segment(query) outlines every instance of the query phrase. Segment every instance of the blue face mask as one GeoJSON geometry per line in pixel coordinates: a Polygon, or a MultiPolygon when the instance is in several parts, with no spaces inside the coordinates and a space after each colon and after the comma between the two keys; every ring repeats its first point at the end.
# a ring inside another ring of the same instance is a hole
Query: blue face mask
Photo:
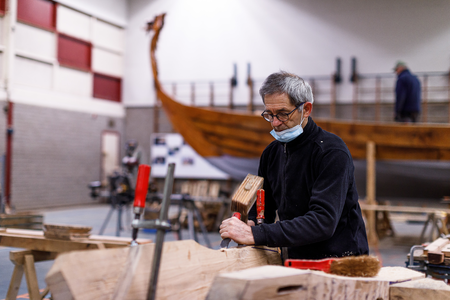
{"type": "MultiPolygon", "coordinates": [[[[303,129],[301,125],[303,122],[304,118],[302,117],[300,124],[288,129],[281,131],[278,132],[273,129],[270,133],[276,140],[286,143],[292,141],[303,133],[303,129]]],[[[302,116],[303,114],[303,108],[302,110],[302,116]]]]}
{"type": "Polygon", "coordinates": [[[277,132],[273,130],[269,133],[276,139],[281,142],[285,142],[286,143],[291,141],[302,134],[303,133],[303,129],[300,124],[293,127],[279,132],[277,132]]]}

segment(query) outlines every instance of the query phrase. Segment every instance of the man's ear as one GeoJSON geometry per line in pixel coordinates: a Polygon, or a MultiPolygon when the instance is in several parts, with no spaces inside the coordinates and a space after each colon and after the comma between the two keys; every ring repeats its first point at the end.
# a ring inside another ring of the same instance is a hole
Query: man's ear
{"type": "Polygon", "coordinates": [[[303,103],[304,108],[303,106],[303,112],[304,118],[306,118],[310,116],[312,112],[312,105],[313,107],[312,103],[308,102],[307,101],[304,105],[303,103]]]}

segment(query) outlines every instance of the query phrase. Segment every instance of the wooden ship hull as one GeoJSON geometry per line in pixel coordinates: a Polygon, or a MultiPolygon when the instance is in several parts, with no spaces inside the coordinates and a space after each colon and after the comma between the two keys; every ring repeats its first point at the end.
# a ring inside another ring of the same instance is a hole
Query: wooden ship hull
{"type": "MultiPolygon", "coordinates": [[[[194,150],[213,164],[238,179],[243,179],[247,173],[256,173],[260,155],[264,149],[274,139],[269,133],[272,129],[270,123],[264,120],[260,115],[247,112],[223,109],[204,108],[184,105],[174,99],[165,92],[159,80],[155,53],[159,35],[164,23],[164,14],[156,17],[154,21],[150,23],[148,29],[154,31],[150,49],[151,64],[157,96],[161,101],[162,105],[174,128],[194,150]]],[[[366,159],[366,146],[368,142],[374,142],[376,146],[376,159],[394,161],[400,160],[433,161],[430,165],[436,162],[445,161],[450,161],[450,126],[434,124],[417,124],[366,122],[361,122],[319,119],[313,118],[318,126],[341,137],[347,145],[354,159],[366,159]]],[[[449,176],[450,172],[448,167],[444,172],[449,176]]]]}

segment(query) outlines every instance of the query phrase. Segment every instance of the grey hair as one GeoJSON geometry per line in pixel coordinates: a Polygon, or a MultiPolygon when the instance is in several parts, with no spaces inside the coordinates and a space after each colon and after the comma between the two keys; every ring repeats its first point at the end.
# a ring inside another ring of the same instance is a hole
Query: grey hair
{"type": "Polygon", "coordinates": [[[314,101],[312,90],[309,84],[300,77],[292,73],[284,71],[279,71],[281,72],[274,73],[268,76],[263,83],[259,91],[261,98],[262,96],[263,103],[265,103],[264,97],[267,95],[281,94],[285,94],[289,97],[290,101],[294,106],[298,106],[301,102],[308,102],[313,103],[314,101]]]}

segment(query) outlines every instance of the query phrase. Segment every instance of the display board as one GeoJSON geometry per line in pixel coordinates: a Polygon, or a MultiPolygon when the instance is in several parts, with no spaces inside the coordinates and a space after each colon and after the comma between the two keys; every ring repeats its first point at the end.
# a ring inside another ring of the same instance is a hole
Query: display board
{"type": "Polygon", "coordinates": [[[157,133],[151,135],[151,144],[150,148],[151,158],[151,164],[152,168],[151,172],[151,176],[157,178],[166,177],[167,167],[169,163],[175,163],[175,178],[191,178],[214,179],[229,179],[229,175],[213,166],[206,160],[198,154],[186,143],[181,135],[176,133],[166,134],[157,133]]]}

